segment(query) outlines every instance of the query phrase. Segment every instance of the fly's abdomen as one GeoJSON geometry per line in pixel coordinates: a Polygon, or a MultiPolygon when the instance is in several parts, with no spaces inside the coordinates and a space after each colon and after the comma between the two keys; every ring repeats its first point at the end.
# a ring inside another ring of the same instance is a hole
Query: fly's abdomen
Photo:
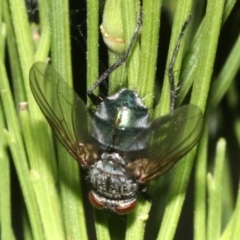
{"type": "Polygon", "coordinates": [[[149,124],[148,109],[144,105],[138,95],[133,91],[126,89],[122,89],[122,90],[110,97],[105,98],[105,99],[100,105],[93,118],[93,123],[92,136],[105,148],[111,148],[120,151],[132,151],[141,150],[145,148],[147,143],[147,138],[139,140],[135,145],[132,144],[133,138],[137,136],[139,132],[145,129],[149,129],[149,124]],[[131,142],[131,148],[129,148],[131,142]]]}

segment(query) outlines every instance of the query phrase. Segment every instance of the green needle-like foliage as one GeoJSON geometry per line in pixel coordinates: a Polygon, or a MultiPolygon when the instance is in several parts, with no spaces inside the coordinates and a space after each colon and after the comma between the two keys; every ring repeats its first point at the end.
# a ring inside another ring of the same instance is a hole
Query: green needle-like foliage
{"type": "MultiPolygon", "coordinates": [[[[69,239],[107,239],[165,239],[225,240],[240,239],[240,202],[239,179],[240,171],[234,166],[239,166],[240,129],[239,100],[240,93],[238,79],[240,63],[239,18],[236,13],[240,10],[239,0],[216,0],[200,1],[178,0],[143,0],[140,7],[140,1],[107,0],[106,2],[95,0],[86,0],[86,11],[87,43],[84,61],[87,57],[86,80],[82,77],[80,72],[74,81],[83,90],[90,89],[102,72],[99,50],[100,26],[106,42],[110,39],[115,41],[108,52],[108,61],[110,65],[117,61],[122,55],[130,42],[140,10],[142,14],[142,28],[126,62],[109,76],[109,95],[124,87],[135,90],[149,109],[152,119],[162,116],[170,111],[170,92],[168,74],[169,63],[184,21],[192,14],[193,19],[184,33],[174,67],[175,84],[178,88],[176,99],[176,107],[191,103],[197,105],[204,114],[204,130],[199,142],[170,172],[148,184],[148,191],[155,200],[152,204],[140,196],[137,208],[127,216],[122,216],[106,211],[94,210],[89,205],[83,185],[85,181],[84,176],[80,177],[79,165],[54,137],[50,128],[34,99],[29,84],[29,70],[36,61],[49,61],[69,85],[73,86],[70,25],[71,26],[70,6],[73,1],[63,0],[38,0],[39,22],[33,23],[29,17],[31,10],[24,0],[0,0],[0,170],[0,239],[32,239],[36,240],[69,239]],[[169,34],[167,22],[172,26],[168,49],[164,41],[169,34]],[[222,44],[226,27],[229,32],[226,47],[222,44]],[[166,55],[166,64],[159,61],[166,55]],[[160,80],[161,72],[164,77],[160,80]]],[[[92,104],[87,99],[87,105],[92,110],[92,104]]]]}

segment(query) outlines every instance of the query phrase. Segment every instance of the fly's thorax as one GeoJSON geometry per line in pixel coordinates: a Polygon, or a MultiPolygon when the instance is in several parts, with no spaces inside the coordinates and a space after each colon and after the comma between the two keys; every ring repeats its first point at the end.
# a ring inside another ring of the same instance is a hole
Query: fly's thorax
{"type": "Polygon", "coordinates": [[[103,153],[100,160],[90,167],[89,170],[88,177],[92,190],[89,195],[89,197],[93,205],[99,208],[108,209],[119,212],[119,210],[123,214],[130,211],[134,208],[136,204],[136,200],[139,189],[138,184],[132,179],[126,175],[125,168],[126,163],[122,157],[117,153],[110,153],[112,154],[103,153]]]}
{"type": "Polygon", "coordinates": [[[89,168],[89,181],[94,191],[107,198],[118,200],[116,199],[125,199],[135,197],[138,191],[138,184],[131,178],[126,175],[125,168],[126,163],[122,157],[117,153],[112,153],[110,154],[104,153],[101,155],[101,159],[89,168]]]}
{"type": "Polygon", "coordinates": [[[117,93],[104,99],[104,100],[99,106],[93,118],[92,136],[98,141],[101,145],[109,147],[119,151],[124,151],[129,150],[129,151],[142,149],[146,147],[146,142],[141,142],[137,147],[132,144],[132,148],[129,148],[130,144],[135,136],[144,129],[148,129],[150,125],[149,120],[148,110],[145,106],[142,101],[139,97],[136,92],[126,89],[122,89],[117,93]]]}

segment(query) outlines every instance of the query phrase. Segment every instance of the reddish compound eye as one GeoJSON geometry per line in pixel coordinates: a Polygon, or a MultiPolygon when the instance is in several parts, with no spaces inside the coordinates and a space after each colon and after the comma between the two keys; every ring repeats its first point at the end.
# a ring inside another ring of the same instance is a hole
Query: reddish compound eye
{"type": "Polygon", "coordinates": [[[117,207],[115,207],[115,211],[116,213],[124,215],[124,214],[128,214],[134,210],[137,204],[137,202],[135,198],[134,200],[129,203],[121,204],[117,207]]]}
{"type": "Polygon", "coordinates": [[[132,199],[131,201],[124,202],[126,201],[120,200],[110,200],[110,201],[103,197],[101,197],[92,191],[90,191],[89,194],[89,199],[92,205],[97,208],[100,209],[108,209],[112,210],[117,213],[122,215],[127,214],[133,211],[135,208],[137,204],[137,203],[136,199],[132,199]]]}
{"type": "Polygon", "coordinates": [[[99,209],[103,209],[104,207],[104,205],[102,201],[97,197],[96,196],[91,190],[89,193],[89,200],[93,206],[99,209]]]}

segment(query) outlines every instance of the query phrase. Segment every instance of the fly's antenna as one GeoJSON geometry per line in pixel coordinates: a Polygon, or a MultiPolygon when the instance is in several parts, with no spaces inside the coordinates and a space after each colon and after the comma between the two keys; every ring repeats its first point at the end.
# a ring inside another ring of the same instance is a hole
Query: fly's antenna
{"type": "Polygon", "coordinates": [[[180,45],[184,32],[186,29],[188,25],[192,18],[192,17],[191,13],[186,20],[183,25],[180,33],[178,37],[177,43],[174,49],[169,65],[168,70],[168,74],[170,86],[170,109],[172,113],[175,107],[176,89],[175,85],[173,68],[174,68],[175,61],[179,50],[180,45]]]}

